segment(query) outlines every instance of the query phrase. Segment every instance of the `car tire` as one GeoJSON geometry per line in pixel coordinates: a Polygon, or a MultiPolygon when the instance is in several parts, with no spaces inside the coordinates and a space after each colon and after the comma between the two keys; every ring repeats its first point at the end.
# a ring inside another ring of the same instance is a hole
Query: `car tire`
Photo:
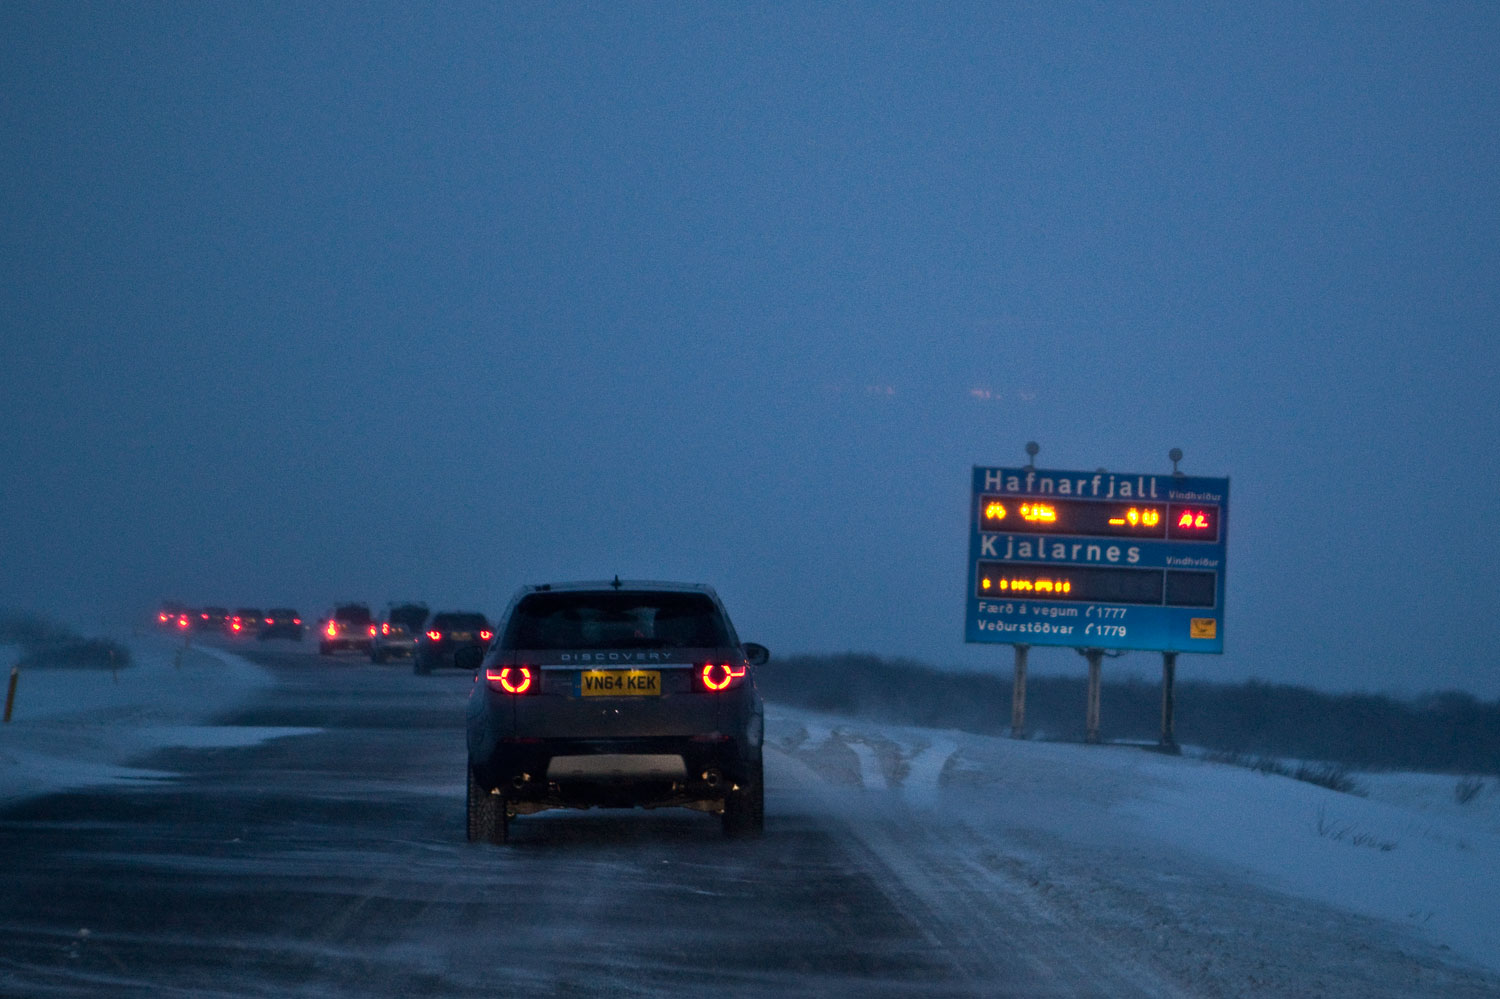
{"type": "Polygon", "coordinates": [[[477,781],[471,768],[467,768],[467,841],[472,842],[481,842],[501,845],[508,841],[508,814],[504,797],[490,792],[477,781]]]}
{"type": "Polygon", "coordinates": [[[370,661],[375,664],[379,665],[384,663],[387,657],[382,650],[378,650],[372,647],[369,654],[370,661]]]}
{"type": "Polygon", "coordinates": [[[743,782],[730,790],[726,796],[722,818],[724,835],[731,838],[753,838],[762,835],[764,828],[763,762],[758,758],[748,770],[743,782]]]}

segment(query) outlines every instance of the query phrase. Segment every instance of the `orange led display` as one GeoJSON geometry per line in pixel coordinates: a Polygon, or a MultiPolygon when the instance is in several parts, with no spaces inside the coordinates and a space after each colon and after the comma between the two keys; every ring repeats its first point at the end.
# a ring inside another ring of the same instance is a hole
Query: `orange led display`
{"type": "Polygon", "coordinates": [[[1052,504],[1038,503],[1027,504],[1023,503],[1020,508],[1022,518],[1030,522],[1053,523],[1057,520],[1056,508],[1052,504]]]}
{"type": "Polygon", "coordinates": [[[1218,541],[1220,533],[1219,506],[1171,502],[1165,503],[1104,501],[1082,498],[1039,499],[1032,497],[1013,498],[996,495],[980,496],[976,511],[981,532],[1109,537],[1164,538],[1171,540],[1218,541]]]}
{"type": "Polygon", "coordinates": [[[1149,507],[1143,509],[1130,506],[1121,517],[1113,517],[1108,520],[1108,524],[1116,526],[1128,525],[1133,527],[1138,526],[1155,527],[1160,521],[1160,510],[1149,507]]]}

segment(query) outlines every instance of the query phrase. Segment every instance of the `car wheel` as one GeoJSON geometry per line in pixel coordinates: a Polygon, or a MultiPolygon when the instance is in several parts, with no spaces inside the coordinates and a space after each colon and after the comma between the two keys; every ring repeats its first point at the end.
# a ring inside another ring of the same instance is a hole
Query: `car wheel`
{"type": "Polygon", "coordinates": [[[503,796],[492,793],[477,782],[471,768],[466,768],[468,776],[467,785],[467,841],[472,842],[484,842],[503,845],[508,839],[508,814],[503,796]]]}
{"type": "Polygon", "coordinates": [[[733,838],[748,838],[761,836],[764,828],[763,763],[758,758],[749,769],[743,782],[730,790],[726,796],[722,818],[724,835],[733,838]]]}
{"type": "Polygon", "coordinates": [[[378,665],[382,664],[386,661],[386,657],[383,652],[372,647],[369,653],[369,657],[371,662],[378,665]]]}

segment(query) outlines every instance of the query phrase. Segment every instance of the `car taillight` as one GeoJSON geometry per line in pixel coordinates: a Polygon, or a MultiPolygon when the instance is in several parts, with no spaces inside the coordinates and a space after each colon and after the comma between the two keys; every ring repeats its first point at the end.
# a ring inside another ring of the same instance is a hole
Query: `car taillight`
{"type": "Polygon", "coordinates": [[[390,626],[388,622],[381,624],[381,634],[384,636],[388,636],[390,633],[390,626]]]}
{"type": "Polygon", "coordinates": [[[371,637],[376,636],[377,632],[376,626],[372,623],[368,628],[368,632],[371,637]]]}
{"type": "Polygon", "coordinates": [[[293,618],[293,625],[301,625],[303,621],[299,618],[293,618]]]}
{"type": "Polygon", "coordinates": [[[273,618],[264,618],[264,623],[269,626],[275,623],[273,618]]]}
{"type": "Polygon", "coordinates": [[[532,668],[525,666],[506,666],[496,668],[492,667],[485,670],[486,680],[493,686],[497,686],[509,694],[518,695],[525,694],[532,690],[535,677],[532,668]]]}
{"type": "Polygon", "coordinates": [[[493,636],[493,632],[488,630],[481,630],[479,633],[480,638],[484,641],[490,641],[493,636]]]}
{"type": "Polygon", "coordinates": [[[718,664],[708,663],[701,667],[698,674],[701,683],[704,689],[716,692],[728,689],[741,683],[746,674],[746,667],[742,665],[735,666],[725,663],[718,664]]]}
{"type": "Polygon", "coordinates": [[[169,619],[169,615],[165,613],[159,613],[159,622],[165,623],[169,619]]]}
{"type": "Polygon", "coordinates": [[[190,627],[190,619],[185,615],[178,617],[177,626],[180,629],[186,629],[190,627]]]}
{"type": "Polygon", "coordinates": [[[243,625],[241,619],[236,617],[231,621],[231,629],[236,632],[242,631],[243,625]]]}
{"type": "Polygon", "coordinates": [[[433,641],[440,641],[443,637],[441,632],[436,630],[431,630],[426,632],[426,636],[433,641]]]}
{"type": "Polygon", "coordinates": [[[338,632],[337,623],[334,621],[330,620],[327,625],[325,632],[329,638],[336,637],[338,632]]]}

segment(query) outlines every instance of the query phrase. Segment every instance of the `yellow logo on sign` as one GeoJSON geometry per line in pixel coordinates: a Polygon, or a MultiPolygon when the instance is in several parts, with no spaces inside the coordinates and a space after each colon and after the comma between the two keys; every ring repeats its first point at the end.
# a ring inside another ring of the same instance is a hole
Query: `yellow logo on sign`
{"type": "Polygon", "coordinates": [[[1213,618],[1191,618],[1190,623],[1190,639],[1216,639],[1217,620],[1213,618]]]}

